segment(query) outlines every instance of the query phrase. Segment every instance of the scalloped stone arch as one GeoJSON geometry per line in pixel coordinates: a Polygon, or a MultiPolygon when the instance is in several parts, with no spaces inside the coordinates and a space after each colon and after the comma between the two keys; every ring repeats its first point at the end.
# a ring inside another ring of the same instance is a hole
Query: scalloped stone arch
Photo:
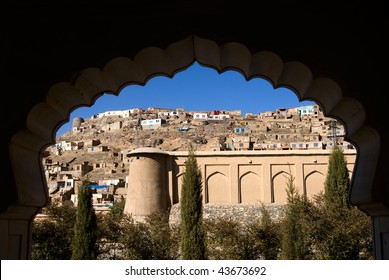
{"type": "Polygon", "coordinates": [[[295,61],[284,62],[276,53],[265,51],[252,54],[243,44],[232,42],[219,46],[213,41],[195,36],[190,36],[169,46],[164,50],[154,47],[143,49],[133,59],[122,57],[113,58],[102,68],[88,68],[80,71],[72,81],[57,83],[50,88],[45,101],[36,105],[30,112],[27,118],[27,129],[14,134],[10,146],[10,155],[17,188],[19,204],[36,207],[42,207],[46,204],[48,197],[40,154],[48,145],[55,144],[55,130],[67,121],[72,111],[81,106],[91,106],[103,93],[119,94],[124,87],[132,84],[145,85],[151,78],[161,75],[171,77],[189,67],[196,61],[201,65],[213,68],[219,73],[229,70],[236,70],[248,80],[257,77],[268,80],[274,88],[286,87],[293,91],[300,101],[313,100],[322,108],[326,116],[337,118],[346,128],[346,140],[354,144],[358,152],[350,194],[350,202],[368,213],[378,207],[372,203],[372,186],[379,153],[380,141],[378,133],[373,129],[364,125],[366,112],[359,102],[354,99],[343,97],[341,87],[332,80],[325,77],[313,77],[309,68],[301,62],[295,61]]]}

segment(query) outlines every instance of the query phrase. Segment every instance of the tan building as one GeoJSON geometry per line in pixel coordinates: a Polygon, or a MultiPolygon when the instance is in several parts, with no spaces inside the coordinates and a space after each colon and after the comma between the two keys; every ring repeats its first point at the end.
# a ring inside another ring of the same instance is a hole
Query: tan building
{"type": "Polygon", "coordinates": [[[253,144],[250,136],[235,134],[227,139],[227,148],[230,150],[251,150],[253,145],[251,144],[253,144]]]}
{"type": "MultiPolygon", "coordinates": [[[[304,150],[282,151],[196,151],[196,159],[202,173],[203,191],[203,203],[208,204],[258,204],[285,203],[287,199],[286,189],[289,173],[294,177],[296,186],[300,193],[310,198],[324,190],[324,183],[326,177],[330,150],[322,150],[310,151],[304,150]]],[[[187,152],[167,152],[154,148],[142,148],[131,151],[128,155],[131,159],[129,178],[129,185],[126,200],[125,212],[133,215],[135,219],[141,219],[145,216],[155,211],[166,211],[171,206],[179,202],[187,152]]],[[[356,150],[345,150],[344,152],[351,178],[353,172],[356,155],[356,150]]]]}

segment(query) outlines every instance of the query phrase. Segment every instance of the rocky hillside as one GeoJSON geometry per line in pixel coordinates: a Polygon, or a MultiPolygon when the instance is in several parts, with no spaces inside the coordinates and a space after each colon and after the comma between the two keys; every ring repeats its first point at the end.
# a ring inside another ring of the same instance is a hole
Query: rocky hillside
{"type": "Polygon", "coordinates": [[[167,122],[159,128],[154,130],[143,130],[141,127],[133,125],[126,125],[119,129],[107,131],[100,128],[108,123],[114,123],[124,120],[118,117],[109,117],[85,121],[85,126],[95,126],[81,131],[74,132],[70,131],[57,138],[57,142],[66,141],[78,142],[82,141],[86,141],[94,139],[100,141],[100,146],[107,146],[109,150],[119,152],[126,149],[135,149],[141,147],[157,147],[163,150],[170,151],[187,150],[189,145],[194,145],[200,150],[211,150],[218,146],[219,136],[227,136],[233,133],[225,129],[221,132],[215,131],[199,132],[199,127],[214,126],[222,126],[226,127],[230,125],[228,122],[210,124],[209,122],[195,122],[189,123],[182,119],[167,120],[167,122]],[[188,130],[179,131],[183,126],[188,130]]]}
{"type": "Polygon", "coordinates": [[[49,147],[46,151],[43,163],[50,174],[52,180],[57,180],[58,171],[54,170],[53,166],[62,166],[64,170],[73,170],[74,165],[87,163],[94,168],[89,174],[91,180],[124,179],[128,172],[128,162],[125,157],[128,151],[141,147],[155,147],[167,151],[187,151],[189,146],[194,146],[196,150],[210,151],[223,149],[228,141],[232,141],[232,137],[243,137],[253,143],[273,143],[279,134],[286,135],[294,132],[294,137],[286,137],[278,141],[304,141],[311,130],[314,120],[323,122],[322,118],[306,119],[302,120],[297,114],[279,116],[275,113],[267,117],[269,121],[267,122],[257,116],[253,116],[244,118],[239,115],[232,115],[227,118],[203,121],[194,119],[193,114],[183,111],[179,111],[173,116],[160,116],[158,112],[145,110],[125,116],[99,116],[89,119],[83,119],[75,126],[73,121],[73,130],[66,133],[57,138],[57,146],[49,147]],[[153,120],[161,118],[161,125],[150,130],[147,125],[142,125],[145,120],[153,120]],[[234,129],[244,127],[244,133],[236,135],[234,129]],[[62,146],[58,149],[58,143],[67,143],[71,148],[62,146]]]}
{"type": "Polygon", "coordinates": [[[96,181],[110,179],[120,179],[125,180],[125,176],[128,175],[128,166],[125,155],[126,151],[135,149],[141,147],[156,147],[166,151],[187,151],[189,145],[195,146],[197,150],[208,150],[219,149],[219,137],[224,137],[230,134],[227,129],[230,124],[229,122],[217,123],[211,124],[207,122],[191,122],[186,119],[185,115],[177,118],[169,119],[159,128],[154,130],[144,130],[137,123],[137,115],[127,120],[119,117],[105,117],[93,119],[85,119],[82,125],[82,129],[75,131],[70,131],[57,138],[57,143],[65,141],[77,145],[77,143],[89,143],[94,140],[99,143],[96,147],[106,147],[106,151],[96,152],[88,152],[89,144],[78,149],[66,150],[65,149],[59,150],[54,146],[47,148],[44,162],[51,162],[56,165],[65,166],[71,169],[73,165],[88,162],[90,165],[103,164],[107,167],[98,169],[94,168],[88,175],[92,181],[96,181]],[[103,128],[108,125],[117,123],[122,121],[123,125],[120,129],[103,130],[103,128]],[[205,132],[204,126],[223,127],[222,132],[212,131],[205,132]],[[179,128],[186,128],[180,132],[179,128]]]}

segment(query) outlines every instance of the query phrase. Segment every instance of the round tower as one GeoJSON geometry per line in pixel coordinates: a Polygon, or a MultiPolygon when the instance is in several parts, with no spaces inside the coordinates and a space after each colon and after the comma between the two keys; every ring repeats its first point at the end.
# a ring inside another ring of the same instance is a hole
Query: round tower
{"type": "Polygon", "coordinates": [[[131,214],[134,219],[140,221],[148,215],[157,212],[167,211],[168,203],[168,193],[166,179],[166,159],[169,155],[168,153],[156,148],[139,148],[128,153],[127,156],[131,158],[130,163],[128,183],[128,188],[125,206],[124,213],[131,214]]]}
{"type": "Polygon", "coordinates": [[[80,128],[82,122],[84,122],[84,119],[80,117],[74,117],[72,123],[72,129],[77,128],[77,129],[80,128]]]}

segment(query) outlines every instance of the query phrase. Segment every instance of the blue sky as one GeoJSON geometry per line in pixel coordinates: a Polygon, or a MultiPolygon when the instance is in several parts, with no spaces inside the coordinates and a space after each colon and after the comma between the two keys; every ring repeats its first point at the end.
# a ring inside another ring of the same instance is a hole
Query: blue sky
{"type": "Polygon", "coordinates": [[[174,109],[179,108],[183,108],[188,111],[236,110],[241,110],[243,115],[247,113],[252,113],[256,114],[267,111],[274,111],[280,108],[292,108],[315,103],[310,101],[299,102],[297,97],[293,92],[288,89],[284,88],[273,89],[272,85],[264,79],[256,78],[248,81],[239,73],[232,70],[219,74],[213,69],[204,67],[196,63],[186,70],[178,73],[172,78],[163,77],[161,76],[150,79],[145,86],[132,85],[123,89],[118,96],[111,94],[105,94],[101,97],[90,107],[81,107],[73,111],[70,116],[69,121],[60,127],[55,135],[57,137],[70,130],[73,118],[80,117],[87,119],[96,114],[112,110],[124,110],[134,108],[162,107],[174,109]]]}

